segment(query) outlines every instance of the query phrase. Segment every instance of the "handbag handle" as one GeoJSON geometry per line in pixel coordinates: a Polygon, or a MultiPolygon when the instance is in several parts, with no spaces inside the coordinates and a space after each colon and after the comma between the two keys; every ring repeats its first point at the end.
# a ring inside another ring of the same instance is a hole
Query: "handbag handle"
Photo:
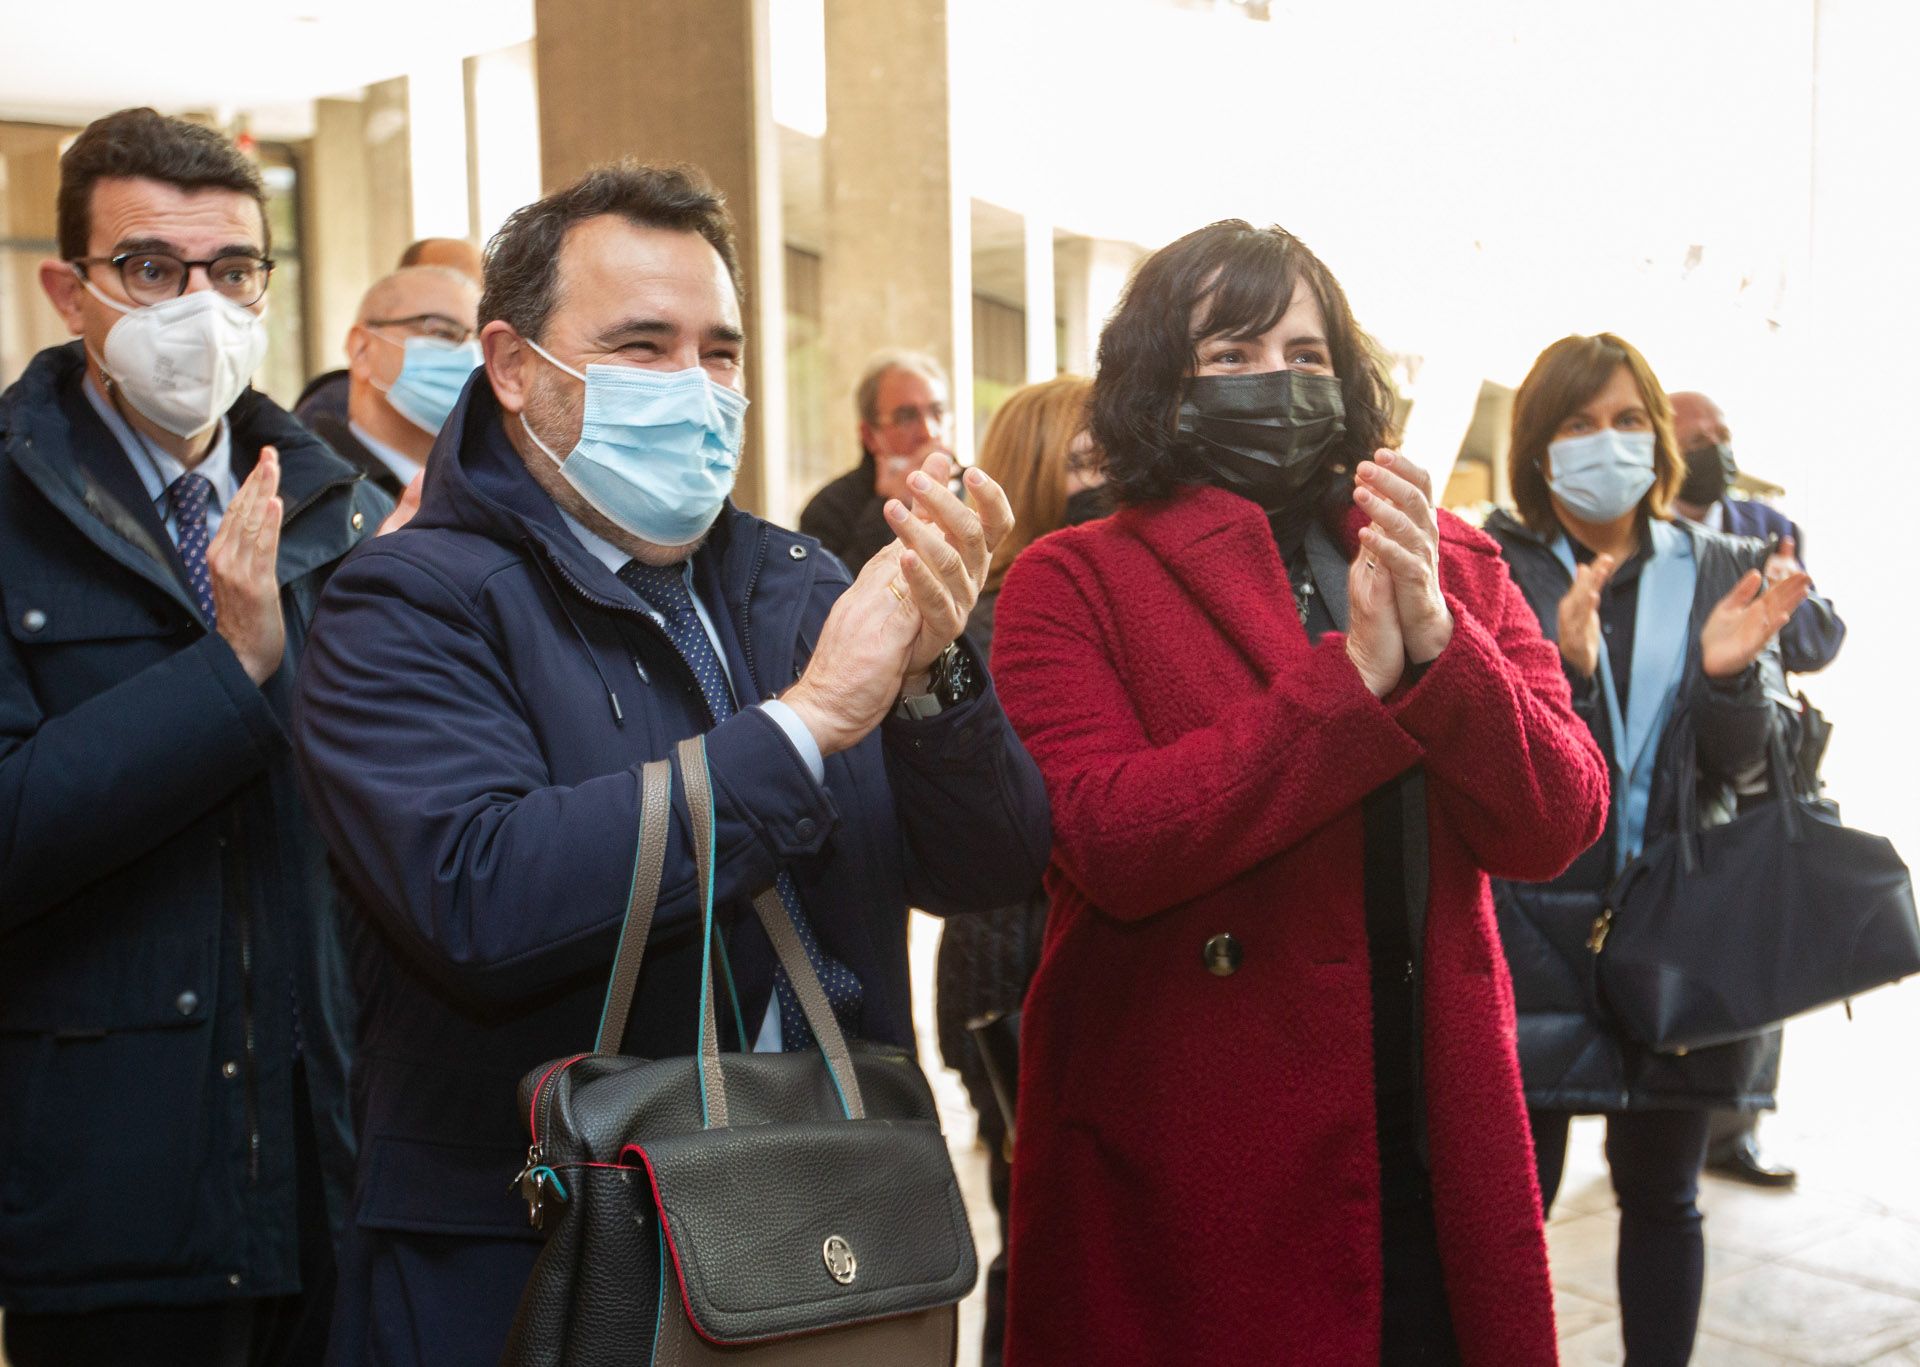
{"type": "MultiPolygon", "coordinates": [[[[714,912],[713,867],[714,806],[703,737],[691,737],[676,747],[693,821],[694,842],[704,911],[703,981],[700,1073],[708,1129],[727,1125],[724,1075],[720,1068],[717,1030],[713,1005],[714,982],[706,966],[713,942],[712,921],[714,912]]],[[[753,899],[754,909],[797,996],[804,1015],[820,1047],[847,1119],[864,1119],[864,1106],[847,1041],[776,888],[768,887],[753,899]]]]}
{"type": "MultiPolygon", "coordinates": [[[[594,1049],[598,1055],[618,1054],[630,1014],[660,889],[670,831],[672,766],[666,759],[646,763],[639,774],[639,833],[628,904],[594,1049]]],[[[728,1108],[720,1055],[712,956],[714,944],[714,805],[703,737],[682,740],[677,750],[689,807],[703,925],[701,1020],[699,1028],[699,1073],[704,1123],[709,1129],[728,1125],[728,1108]]],[[[754,909],[793,988],[821,1050],[848,1119],[864,1118],[864,1105],[849,1046],[776,889],[769,886],[754,898],[754,909]]]]}
{"type": "Polygon", "coordinates": [[[627,908],[593,1053],[597,1055],[618,1054],[628,1021],[659,892],[670,828],[671,766],[665,759],[646,763],[639,775],[639,834],[627,908]]]}
{"type": "MultiPolygon", "coordinates": [[[[1680,741],[1687,757],[1677,804],[1683,870],[1690,874],[1698,871],[1700,864],[1698,810],[1698,788],[1701,770],[1697,729],[1689,706],[1675,722],[1684,729],[1680,741]]],[[[1803,837],[1803,827],[1792,781],[1792,770],[1783,726],[1771,725],[1771,717],[1768,732],[1768,769],[1772,791],[1769,798],[1783,806],[1786,831],[1790,840],[1797,842],[1803,837]]],[[[1778,706],[1769,695],[1765,704],[1770,708],[1778,706]]]]}

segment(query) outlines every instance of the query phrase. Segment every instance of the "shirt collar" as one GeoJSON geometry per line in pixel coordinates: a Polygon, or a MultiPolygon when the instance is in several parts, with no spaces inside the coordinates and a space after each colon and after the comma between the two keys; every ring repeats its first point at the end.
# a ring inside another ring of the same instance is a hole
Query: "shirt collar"
{"type": "Polygon", "coordinates": [[[350,432],[373,455],[393,473],[402,485],[409,484],[424,468],[422,463],[413,459],[375,437],[356,422],[349,419],[348,426],[350,432]]]}
{"type": "Polygon", "coordinates": [[[609,541],[593,532],[556,504],[556,508],[568,529],[584,549],[608,569],[616,574],[632,557],[609,541]]]}
{"type": "MultiPolygon", "coordinates": [[[[120,445],[155,505],[164,505],[167,490],[187,469],[183,463],[132,428],[115,405],[99,391],[90,375],[81,387],[86,397],[120,445]]],[[[230,432],[224,415],[218,421],[214,443],[205,457],[192,469],[212,484],[212,506],[223,511],[238,490],[233,472],[230,432]]]]}

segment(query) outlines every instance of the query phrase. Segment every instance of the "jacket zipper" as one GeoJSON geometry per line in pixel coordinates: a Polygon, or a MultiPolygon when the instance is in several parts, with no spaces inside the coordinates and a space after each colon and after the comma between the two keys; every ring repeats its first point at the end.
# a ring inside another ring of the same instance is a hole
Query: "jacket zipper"
{"type": "Polygon", "coordinates": [[[248,1139],[248,1169],[250,1183],[258,1185],[262,1153],[259,1115],[253,956],[253,931],[250,898],[245,895],[243,878],[243,894],[240,900],[238,915],[241,969],[244,1077],[243,1082],[243,1107],[248,1139]]]}
{"type": "Polygon", "coordinates": [[[744,659],[750,679],[760,689],[760,679],[755,662],[750,621],[750,604],[766,558],[770,537],[768,529],[762,526],[757,552],[751,568],[742,601],[739,616],[739,626],[744,659]]]}

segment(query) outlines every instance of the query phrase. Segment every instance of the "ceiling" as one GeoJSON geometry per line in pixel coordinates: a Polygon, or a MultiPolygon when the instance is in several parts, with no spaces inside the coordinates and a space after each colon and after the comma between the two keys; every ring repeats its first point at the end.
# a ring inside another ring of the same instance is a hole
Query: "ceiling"
{"type": "Polygon", "coordinates": [[[82,14],[61,5],[7,3],[0,25],[0,118],[82,124],[104,110],[144,103],[169,110],[248,111],[256,134],[300,137],[310,126],[311,99],[358,92],[360,87],[420,68],[525,41],[533,34],[532,0],[465,0],[457,7],[406,0],[256,0],[226,12],[202,8],[173,13],[129,0],[95,0],[82,14]],[[240,44],[218,35],[238,23],[247,36],[240,44]]]}

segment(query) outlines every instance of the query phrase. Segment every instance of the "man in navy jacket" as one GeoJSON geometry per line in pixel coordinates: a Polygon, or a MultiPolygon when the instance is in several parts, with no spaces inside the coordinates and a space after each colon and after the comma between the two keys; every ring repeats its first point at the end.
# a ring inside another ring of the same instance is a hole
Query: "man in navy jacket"
{"type": "MultiPolygon", "coordinates": [[[[1800,528],[1779,510],[1757,500],[1727,497],[1735,471],[1730,432],[1725,415],[1710,398],[1695,391],[1671,394],[1676,437],[1683,450],[1687,475],[1673,506],[1679,514],[1716,530],[1766,541],[1777,539],[1776,550],[1767,567],[1769,581],[1804,568],[1804,538],[1800,528]]],[[[1783,665],[1788,673],[1813,673],[1826,667],[1838,655],[1847,629],[1827,599],[1811,592],[1779,635],[1783,665]]]]}
{"type": "MultiPolygon", "coordinates": [[[[728,1047],[800,1047],[749,898],[773,884],[814,940],[836,1006],[858,1036],[910,1044],[907,907],[977,911],[1028,895],[1044,871],[1050,826],[1044,790],[973,656],[952,647],[1011,512],[991,480],[969,479],[974,512],[946,492],[944,464],[889,516],[900,538],[854,581],[817,543],[721,503],[737,450],[741,333],[732,229],[717,195],[691,172],[610,166],[516,214],[492,244],[481,314],[487,359],[438,439],[415,521],[347,564],[328,587],[300,679],[296,729],[306,790],[358,902],[356,970],[364,1001],[354,1090],[363,1155],[342,1265],[333,1361],[452,1365],[496,1362],[539,1238],[511,1187],[529,1140],[514,1094],[522,1073],[591,1045],[634,870],[638,766],[704,733],[717,802],[716,883],[747,1040],[728,1022],[728,1047]]],[[[690,834],[680,783],[656,926],[625,1047],[664,1057],[694,1051],[700,950],[690,834]]]]}
{"type": "Polygon", "coordinates": [[[0,1057],[0,1306],[13,1367],[319,1362],[331,1305],[330,1213],[344,1215],[352,1167],[347,1091],[351,990],[325,848],[298,798],[288,733],[295,670],[324,578],[393,504],[247,382],[258,359],[270,247],[261,180],[246,155],[216,132],[136,108],[96,120],[61,158],[58,259],[42,264],[41,284],[77,340],[41,352],[0,399],[0,1057]]]}

